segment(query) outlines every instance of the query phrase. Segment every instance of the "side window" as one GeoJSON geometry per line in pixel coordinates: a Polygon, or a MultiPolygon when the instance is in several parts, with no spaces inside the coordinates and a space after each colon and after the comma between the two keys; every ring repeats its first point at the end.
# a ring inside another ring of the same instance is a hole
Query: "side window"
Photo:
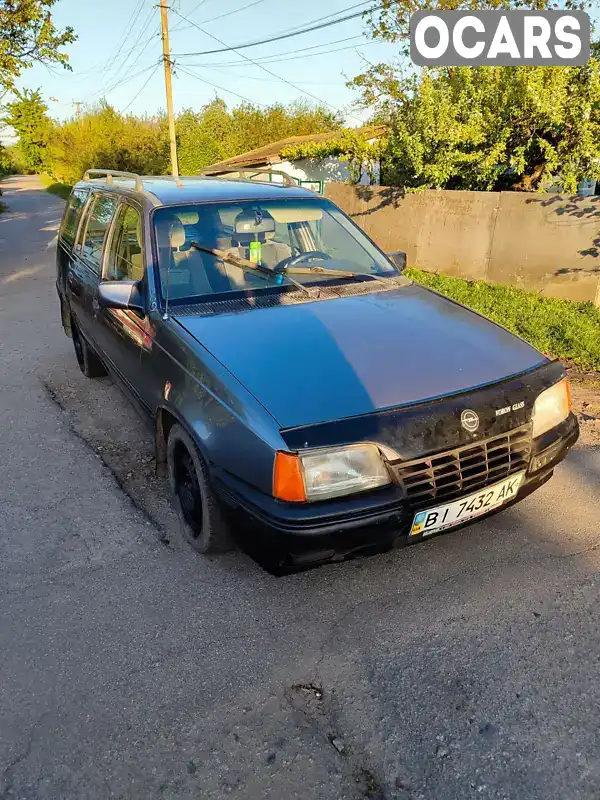
{"type": "Polygon", "coordinates": [[[139,281],[144,277],[142,219],[140,212],[130,206],[125,205],[121,209],[116,223],[111,245],[105,277],[106,280],[130,280],[139,281]]]}
{"type": "Polygon", "coordinates": [[[71,246],[73,246],[82,209],[88,196],[88,190],[75,189],[72,193],[69,199],[62,221],[60,231],[60,237],[71,246]]]}
{"type": "Polygon", "coordinates": [[[82,255],[91,266],[98,267],[98,272],[101,263],[104,244],[108,229],[116,209],[117,201],[115,198],[100,195],[96,198],[87,223],[87,227],[83,246],[82,255]]]}

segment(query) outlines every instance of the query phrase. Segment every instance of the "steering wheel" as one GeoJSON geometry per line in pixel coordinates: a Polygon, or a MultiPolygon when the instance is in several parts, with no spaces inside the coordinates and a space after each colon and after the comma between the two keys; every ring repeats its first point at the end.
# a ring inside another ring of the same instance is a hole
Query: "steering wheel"
{"type": "Polygon", "coordinates": [[[291,256],[279,263],[275,269],[278,272],[284,272],[289,268],[297,265],[306,260],[312,259],[327,260],[331,260],[331,256],[322,251],[314,250],[316,251],[309,251],[303,252],[295,256],[291,256]]]}

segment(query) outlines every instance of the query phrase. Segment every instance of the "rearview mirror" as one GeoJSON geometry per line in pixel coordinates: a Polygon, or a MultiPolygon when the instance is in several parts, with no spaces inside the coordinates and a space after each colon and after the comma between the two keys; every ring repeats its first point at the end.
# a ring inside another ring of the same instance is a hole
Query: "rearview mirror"
{"type": "Polygon", "coordinates": [[[102,281],[98,287],[98,302],[101,307],[129,310],[144,314],[145,312],[145,305],[139,282],[133,281],[102,281]]]}
{"type": "Polygon", "coordinates": [[[401,272],[406,268],[407,264],[407,257],[405,252],[401,251],[394,251],[396,252],[389,253],[387,257],[396,268],[401,272]]]}
{"type": "Polygon", "coordinates": [[[246,235],[250,234],[271,233],[276,231],[275,221],[271,215],[257,208],[255,211],[243,211],[238,214],[234,222],[234,233],[246,235]]]}

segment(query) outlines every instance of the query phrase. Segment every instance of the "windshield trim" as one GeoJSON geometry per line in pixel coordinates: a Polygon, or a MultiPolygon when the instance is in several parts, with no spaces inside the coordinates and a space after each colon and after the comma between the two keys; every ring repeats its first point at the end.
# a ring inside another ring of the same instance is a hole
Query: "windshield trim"
{"type": "MultiPolygon", "coordinates": [[[[194,208],[201,206],[212,206],[235,205],[250,202],[276,202],[284,204],[312,203],[317,202],[334,208],[358,231],[357,244],[367,252],[359,238],[364,237],[381,256],[390,269],[371,273],[375,278],[397,278],[402,274],[384,252],[362,228],[332,200],[322,195],[307,196],[306,198],[286,198],[274,193],[272,197],[240,197],[233,200],[222,201],[213,199],[163,204],[153,207],[149,214],[149,230],[151,238],[152,265],[153,279],[158,307],[161,311],[165,311],[166,305],[161,286],[159,266],[160,262],[157,233],[154,218],[156,212],[163,209],[194,208]]],[[[168,306],[177,306],[194,305],[222,300],[233,300],[251,297],[258,293],[260,297],[266,293],[279,293],[287,291],[298,291],[293,284],[277,284],[272,286],[257,287],[198,295],[191,295],[186,298],[169,298],[168,306]]],[[[322,280],[311,282],[309,286],[317,288],[324,286],[334,288],[342,282],[364,282],[360,273],[357,273],[355,278],[326,278],[322,280]]],[[[369,280],[367,272],[364,277],[369,280]]]]}

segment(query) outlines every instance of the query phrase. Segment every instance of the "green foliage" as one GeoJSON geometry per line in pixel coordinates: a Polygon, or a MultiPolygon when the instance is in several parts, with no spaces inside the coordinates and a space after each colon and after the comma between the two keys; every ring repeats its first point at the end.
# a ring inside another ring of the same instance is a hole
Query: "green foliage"
{"type": "MultiPolygon", "coordinates": [[[[424,69],[417,75],[405,75],[400,67],[376,63],[349,83],[361,92],[363,104],[374,108],[379,121],[386,121],[391,129],[388,151],[384,154],[382,168],[384,182],[411,189],[432,188],[490,190],[538,190],[555,183],[567,192],[575,192],[578,184],[584,177],[600,177],[600,48],[597,44],[592,48],[595,55],[585,67],[467,67],[424,69]]],[[[383,0],[368,19],[372,37],[399,43],[401,55],[405,51],[410,13],[421,8],[466,9],[580,7],[579,0],[416,0],[383,0]]]]}
{"type": "Polygon", "coordinates": [[[523,9],[585,9],[592,6],[596,0],[381,0],[373,6],[374,10],[367,15],[367,23],[373,38],[395,43],[407,43],[410,17],[412,13],[421,10],[484,10],[523,9]]]}
{"type": "MultiPolygon", "coordinates": [[[[38,93],[26,93],[10,105],[6,121],[16,129],[20,136],[20,149],[26,157],[27,169],[48,172],[57,183],[71,185],[81,178],[86,170],[92,167],[137,172],[141,174],[167,174],[170,170],[168,127],[165,115],[139,117],[121,114],[104,102],[87,110],[80,116],[61,123],[51,121],[46,115],[46,107],[38,93]]],[[[180,173],[195,174],[203,167],[245,151],[291,135],[318,132],[340,125],[340,120],[323,108],[314,108],[298,102],[287,107],[276,105],[262,110],[246,104],[230,110],[223,101],[217,98],[199,111],[186,110],[176,119],[180,173]]]]}
{"type": "Polygon", "coordinates": [[[379,161],[385,148],[385,141],[379,140],[370,144],[366,137],[348,129],[340,131],[339,135],[325,141],[303,143],[286,148],[281,152],[282,157],[292,161],[304,159],[319,160],[331,157],[337,157],[341,161],[347,163],[352,183],[358,184],[362,178],[363,168],[367,170],[371,183],[375,180],[374,165],[379,161]]]}
{"type": "Polygon", "coordinates": [[[278,104],[262,109],[246,103],[229,110],[223,100],[217,98],[197,112],[188,109],[179,116],[176,122],[180,170],[182,174],[195,174],[202,168],[233,156],[290,136],[317,133],[340,128],[341,120],[324,107],[315,107],[299,102],[286,106],[278,104]]]}
{"type": "Polygon", "coordinates": [[[468,281],[409,268],[406,273],[410,278],[459,302],[490,318],[522,337],[545,354],[565,359],[585,369],[600,370],[600,309],[595,308],[592,303],[580,303],[546,297],[509,286],[493,285],[480,281],[468,281]]]}
{"type": "Polygon", "coordinates": [[[19,77],[23,70],[31,66],[34,62],[46,64],[59,64],[68,69],[68,57],[61,49],[75,41],[76,37],[72,28],[68,27],[61,31],[57,30],[53,23],[51,9],[57,0],[0,0],[0,88],[14,90],[15,79],[19,77]]]}
{"type": "Polygon", "coordinates": [[[25,170],[34,172],[42,170],[46,163],[47,149],[52,129],[52,122],[47,113],[48,108],[43,100],[39,89],[35,91],[24,89],[22,93],[15,89],[16,100],[6,105],[6,113],[2,121],[12,127],[19,136],[19,143],[18,148],[21,162],[25,170]]]}
{"type": "Polygon", "coordinates": [[[600,63],[591,59],[585,67],[463,67],[425,70],[413,83],[413,90],[399,99],[392,120],[388,151],[385,155],[386,177],[395,184],[410,188],[431,188],[493,190],[509,189],[536,190],[557,182],[565,192],[575,192],[583,177],[600,177],[600,63]]]}
{"type": "Polygon", "coordinates": [[[166,118],[162,116],[148,117],[123,116],[104,102],[99,106],[89,109],[79,117],[54,125],[48,148],[48,171],[57,181],[72,184],[79,180],[87,169],[93,167],[137,172],[143,174],[163,174],[168,171],[169,155],[168,128],[166,118]]]}
{"type": "Polygon", "coordinates": [[[57,182],[50,176],[46,174],[40,175],[40,180],[43,186],[48,193],[61,197],[63,200],[67,200],[71,193],[73,186],[68,184],[57,182]]]}
{"type": "Polygon", "coordinates": [[[9,150],[4,145],[0,144],[0,177],[2,177],[10,174],[14,174],[15,170],[14,167],[14,163],[11,157],[9,150]]]}

